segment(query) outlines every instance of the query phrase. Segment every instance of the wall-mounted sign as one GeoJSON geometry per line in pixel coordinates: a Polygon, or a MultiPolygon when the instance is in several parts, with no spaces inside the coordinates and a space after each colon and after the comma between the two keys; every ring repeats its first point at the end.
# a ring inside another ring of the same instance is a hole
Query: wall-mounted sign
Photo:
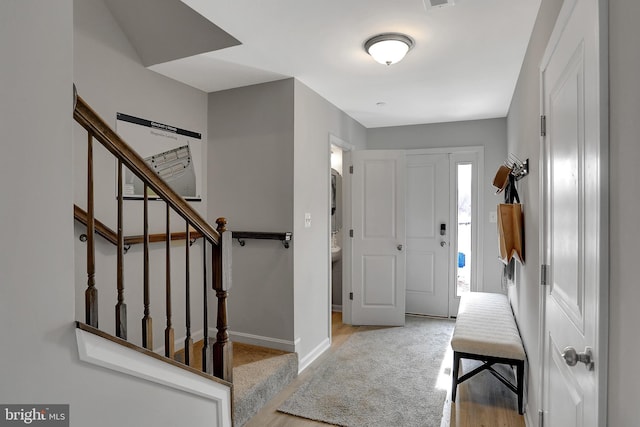
{"type": "MultiPolygon", "coordinates": [[[[195,201],[201,201],[202,175],[202,138],[201,134],[161,123],[135,117],[121,113],[117,113],[116,129],[119,136],[140,154],[157,175],[164,179],[170,187],[186,200],[195,201]]],[[[125,167],[123,178],[123,197],[127,199],[141,199],[144,195],[144,185],[142,181],[125,167]]],[[[156,198],[149,188],[148,193],[148,198],[156,198]]]]}

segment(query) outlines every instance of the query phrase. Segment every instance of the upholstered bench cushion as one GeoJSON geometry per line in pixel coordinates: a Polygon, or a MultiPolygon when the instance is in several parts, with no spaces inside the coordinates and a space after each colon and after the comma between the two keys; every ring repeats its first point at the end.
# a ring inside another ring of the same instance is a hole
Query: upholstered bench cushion
{"type": "Polygon", "coordinates": [[[525,353],[509,302],[505,295],[493,293],[472,292],[462,295],[451,344],[452,349],[457,352],[510,359],[525,360],[525,353]]]}

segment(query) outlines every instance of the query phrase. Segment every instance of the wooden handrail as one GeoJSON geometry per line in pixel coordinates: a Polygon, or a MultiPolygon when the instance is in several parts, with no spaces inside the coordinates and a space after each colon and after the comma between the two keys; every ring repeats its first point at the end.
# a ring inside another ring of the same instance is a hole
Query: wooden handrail
{"type": "MultiPolygon", "coordinates": [[[[117,233],[107,226],[98,220],[94,220],[95,222],[95,232],[101,236],[114,245],[117,245],[117,233]]],[[[86,211],[74,204],[74,218],[82,224],[86,226],[88,221],[88,216],[86,211]]]]}
{"type": "MultiPolygon", "coordinates": [[[[103,223],[98,220],[95,220],[95,232],[106,240],[114,245],[117,245],[117,233],[103,223]]],[[[74,218],[82,224],[87,226],[87,213],[81,208],[74,204],[74,218]]],[[[144,243],[144,235],[133,235],[124,237],[124,245],[132,245],[144,243]]],[[[154,243],[165,242],[167,238],[165,233],[149,234],[149,242],[154,243]]],[[[172,232],[170,235],[170,241],[179,240],[187,240],[186,232],[172,232]]],[[[200,232],[194,230],[189,232],[189,240],[194,239],[198,239],[203,237],[200,232]]]]}
{"type": "Polygon", "coordinates": [[[219,233],[209,224],[180,196],[149,167],[142,157],[118,136],[106,123],[79,95],[75,94],[74,119],[82,126],[111,153],[144,182],[174,210],[209,241],[217,245],[220,238],[219,233]]]}
{"type": "MultiPolygon", "coordinates": [[[[214,290],[217,300],[217,333],[213,346],[203,345],[203,369],[219,378],[232,381],[232,346],[228,332],[227,300],[230,283],[230,233],[224,234],[226,222],[224,218],[217,219],[218,228],[214,229],[145,162],[143,158],[121,139],[77,94],[74,86],[74,120],[88,131],[87,213],[74,204],[74,218],[87,226],[87,283],[85,308],[86,312],[86,324],[98,329],[98,295],[95,283],[94,235],[98,234],[118,247],[117,274],[116,334],[119,338],[126,339],[127,329],[124,277],[124,260],[121,254],[132,244],[142,243],[144,247],[143,260],[143,296],[144,316],[142,320],[142,348],[153,349],[153,320],[151,316],[151,291],[149,269],[150,258],[149,247],[150,242],[166,242],[167,281],[165,288],[166,309],[165,354],[170,357],[174,351],[171,300],[170,240],[185,239],[192,243],[194,239],[203,238],[203,291],[204,329],[208,331],[208,299],[209,285],[214,290]],[[102,144],[118,160],[118,209],[117,232],[95,219],[93,192],[93,139],[102,144]],[[124,165],[144,183],[143,236],[123,236],[123,190],[122,169],[124,165]],[[152,191],[166,203],[166,225],[165,234],[149,234],[149,203],[148,194],[152,191]],[[170,213],[172,209],[185,221],[185,232],[170,233],[170,213]],[[211,245],[212,251],[211,264],[215,272],[210,283],[207,282],[207,256],[206,247],[208,241],[211,245]]],[[[185,324],[186,328],[185,351],[185,363],[190,364],[193,354],[193,343],[191,335],[190,244],[185,244],[185,324]]]]}

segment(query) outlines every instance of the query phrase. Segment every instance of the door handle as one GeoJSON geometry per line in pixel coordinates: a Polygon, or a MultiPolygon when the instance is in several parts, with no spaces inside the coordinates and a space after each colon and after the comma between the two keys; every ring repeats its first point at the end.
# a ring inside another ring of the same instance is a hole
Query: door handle
{"type": "Polygon", "coordinates": [[[448,244],[444,241],[441,241],[440,244],[441,247],[444,247],[448,244]]]}
{"type": "Polygon", "coordinates": [[[564,349],[562,356],[568,366],[575,366],[579,362],[584,363],[589,371],[594,370],[594,366],[592,349],[590,347],[586,347],[584,352],[578,353],[573,347],[569,346],[564,349]]]}
{"type": "Polygon", "coordinates": [[[397,246],[397,250],[400,251],[402,251],[403,247],[403,246],[402,244],[398,244],[397,246]]]}

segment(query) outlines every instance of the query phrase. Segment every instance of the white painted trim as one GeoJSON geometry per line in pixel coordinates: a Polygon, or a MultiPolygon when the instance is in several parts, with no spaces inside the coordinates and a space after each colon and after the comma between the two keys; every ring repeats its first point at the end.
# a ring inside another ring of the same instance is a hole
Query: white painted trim
{"type": "Polygon", "coordinates": [[[290,352],[296,352],[295,348],[300,339],[294,341],[262,336],[242,332],[228,331],[232,342],[236,342],[270,348],[290,352]]]}
{"type": "Polygon", "coordinates": [[[337,312],[342,312],[342,305],[332,305],[332,311],[337,312]]]}
{"type": "Polygon", "coordinates": [[[346,151],[351,151],[355,150],[355,146],[339,137],[331,133],[329,133],[329,141],[330,145],[335,145],[341,148],[346,151]]]}
{"type": "Polygon", "coordinates": [[[80,329],[75,329],[80,360],[89,363],[182,391],[211,400],[217,404],[217,425],[224,427],[231,427],[231,389],[224,385],[163,362],[80,329]]]}
{"type": "Polygon", "coordinates": [[[330,348],[331,344],[330,338],[325,338],[321,343],[299,362],[299,367],[298,372],[299,374],[305,369],[326,351],[330,348]]]}
{"type": "Polygon", "coordinates": [[[343,150],[343,178],[342,183],[343,187],[342,200],[342,205],[343,209],[342,216],[342,280],[342,323],[352,325],[352,302],[349,297],[352,287],[351,279],[352,273],[352,239],[349,235],[349,231],[352,227],[353,218],[352,217],[352,176],[348,171],[349,166],[352,166],[352,151],[343,150]]]}

